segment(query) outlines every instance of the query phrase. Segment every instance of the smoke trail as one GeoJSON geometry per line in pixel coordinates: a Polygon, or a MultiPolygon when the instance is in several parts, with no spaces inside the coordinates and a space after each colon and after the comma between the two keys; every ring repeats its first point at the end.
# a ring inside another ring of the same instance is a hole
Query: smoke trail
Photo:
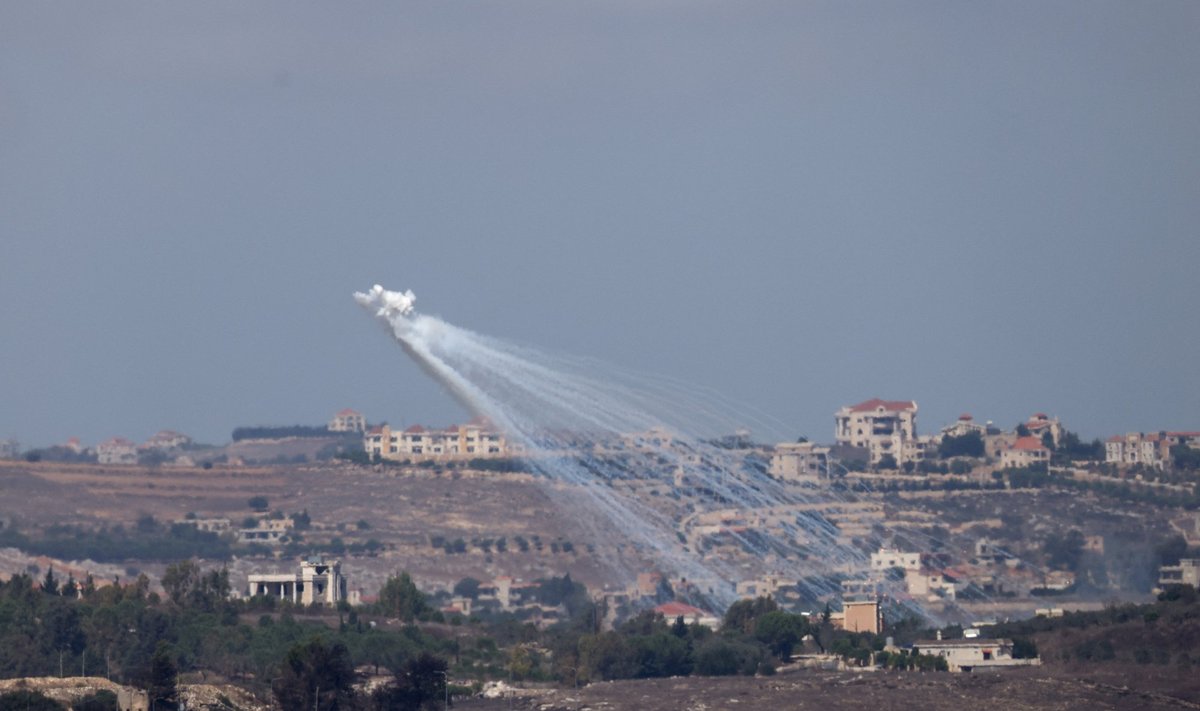
{"type": "Polygon", "coordinates": [[[770,477],[758,452],[733,441],[713,440],[715,434],[729,431],[729,407],[720,397],[664,379],[652,379],[616,369],[603,370],[589,359],[555,356],[472,332],[415,311],[413,292],[391,292],[377,286],[354,297],[383,323],[409,356],[469,411],[490,420],[527,451],[529,465],[551,482],[571,485],[565,489],[547,486],[550,494],[579,514],[578,520],[598,542],[615,532],[632,541],[633,550],[597,545],[598,558],[612,569],[629,577],[651,566],[689,581],[720,610],[736,600],[735,582],[774,571],[797,581],[806,600],[840,598],[842,577],[868,567],[862,544],[850,540],[839,523],[873,507],[846,489],[790,487],[770,477]]]}

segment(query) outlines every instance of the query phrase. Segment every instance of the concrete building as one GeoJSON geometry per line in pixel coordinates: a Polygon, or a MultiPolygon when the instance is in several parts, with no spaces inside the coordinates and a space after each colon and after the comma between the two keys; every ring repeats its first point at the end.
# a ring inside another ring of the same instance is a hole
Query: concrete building
{"type": "Polygon", "coordinates": [[[327,429],[334,432],[365,432],[367,428],[365,417],[360,413],[351,409],[343,409],[335,414],[327,426],[327,429]]]}
{"type": "Polygon", "coordinates": [[[242,528],[237,531],[238,543],[250,543],[273,544],[280,543],[294,525],[292,519],[260,519],[255,527],[249,528],[242,528]]]}
{"type": "Polygon", "coordinates": [[[268,596],[298,604],[306,605],[319,604],[335,606],[340,600],[348,600],[346,578],[340,573],[340,562],[327,562],[319,556],[303,561],[298,572],[275,574],[250,574],[249,579],[249,593],[251,597],[260,596],[268,596]]]}
{"type": "Polygon", "coordinates": [[[877,635],[881,633],[883,628],[883,620],[878,601],[843,602],[842,623],[843,629],[850,632],[869,632],[877,635]]]}
{"type": "Polygon", "coordinates": [[[114,437],[96,446],[97,460],[100,464],[137,464],[137,447],[135,443],[122,437],[114,437]]]}
{"type": "Polygon", "coordinates": [[[186,519],[175,520],[175,524],[192,526],[198,530],[208,532],[222,533],[228,531],[232,526],[232,522],[227,518],[200,518],[186,519]]]}
{"type": "Polygon", "coordinates": [[[879,464],[883,457],[890,454],[900,466],[925,449],[918,445],[916,426],[917,404],[913,401],[885,401],[877,398],[851,406],[842,407],[835,415],[835,440],[839,444],[865,448],[870,452],[870,464],[879,464]]]}
{"type": "Polygon", "coordinates": [[[1018,438],[1012,445],[1001,453],[1001,466],[1005,468],[1021,468],[1041,464],[1049,464],[1051,452],[1044,446],[1040,437],[1027,436],[1018,438]]]}
{"type": "Polygon", "coordinates": [[[782,443],[775,446],[768,472],[774,477],[783,481],[802,483],[815,483],[822,477],[828,477],[830,448],[805,443],[782,443]]]}
{"type": "Polygon", "coordinates": [[[1036,665],[1041,663],[1036,659],[1014,659],[1012,655],[1013,642],[1008,639],[996,639],[974,638],[973,639],[935,640],[925,640],[914,643],[914,651],[945,658],[950,672],[964,672],[979,668],[1036,665]]]}
{"type": "Polygon", "coordinates": [[[20,450],[18,441],[14,439],[7,439],[3,440],[0,440],[0,459],[15,459],[19,456],[20,450]]]}
{"type": "Polygon", "coordinates": [[[880,550],[870,555],[870,567],[872,571],[883,572],[893,568],[900,568],[906,570],[919,570],[921,566],[921,553],[902,552],[896,549],[882,548],[880,550]]]}
{"type": "Polygon", "coordinates": [[[387,425],[371,428],[364,436],[364,448],[368,455],[391,460],[410,460],[456,458],[466,459],[503,457],[523,453],[523,448],[508,442],[506,436],[485,420],[477,418],[463,425],[450,426],[444,429],[429,429],[420,425],[413,425],[402,431],[393,430],[387,425]]]}
{"type": "Polygon", "coordinates": [[[1158,587],[1161,589],[1171,585],[1190,585],[1200,590],[1200,559],[1181,559],[1178,565],[1160,567],[1159,572],[1158,587]]]}

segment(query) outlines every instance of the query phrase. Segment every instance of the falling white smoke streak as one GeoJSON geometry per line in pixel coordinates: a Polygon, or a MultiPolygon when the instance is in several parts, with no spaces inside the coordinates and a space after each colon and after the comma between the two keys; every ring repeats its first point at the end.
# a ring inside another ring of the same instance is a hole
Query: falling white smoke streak
{"type": "MultiPolygon", "coordinates": [[[[552,480],[567,482],[585,490],[593,509],[616,530],[649,551],[659,568],[694,581],[722,581],[709,590],[714,602],[725,607],[734,599],[733,581],[745,577],[745,571],[734,570],[718,557],[702,558],[700,552],[688,549],[701,540],[677,541],[684,534],[669,517],[618,488],[627,470],[636,467],[635,477],[665,479],[676,470],[712,499],[710,509],[727,509],[753,515],[795,505],[851,503],[855,497],[830,491],[808,492],[785,486],[759,472],[748,471],[742,456],[704,442],[698,437],[728,430],[719,412],[725,403],[709,391],[702,396],[664,379],[651,382],[616,371],[599,380],[586,374],[592,360],[555,357],[471,332],[414,311],[413,292],[390,292],[377,285],[368,292],[355,294],[356,300],[382,321],[408,354],[472,413],[484,416],[534,454],[529,463],[552,480]],[[671,426],[670,442],[634,456],[626,450],[619,461],[608,453],[583,456],[574,439],[590,444],[618,441],[623,434],[671,426]]],[[[802,538],[799,542],[731,532],[744,549],[764,555],[775,550],[803,560],[803,570],[792,570],[813,598],[838,593],[837,571],[843,566],[862,567],[866,560],[862,552],[839,541],[840,529],[824,516],[800,514],[786,527],[802,538]]],[[[608,558],[604,562],[628,574],[642,563],[608,558]]]]}

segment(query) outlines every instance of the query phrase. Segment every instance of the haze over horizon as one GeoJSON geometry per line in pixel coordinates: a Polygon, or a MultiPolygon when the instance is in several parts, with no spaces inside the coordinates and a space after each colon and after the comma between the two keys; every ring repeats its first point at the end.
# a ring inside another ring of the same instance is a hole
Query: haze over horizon
{"type": "Polygon", "coordinates": [[[365,319],[350,295],[375,283],[416,292],[418,309],[477,332],[707,386],[780,422],[780,436],[831,440],[835,409],[873,397],[917,400],[921,432],[935,431],[965,411],[1008,428],[1042,410],[1089,439],[1127,431],[1200,430],[1200,337],[1194,312],[1200,301],[1200,199],[1200,5],[1184,2],[861,3],[664,3],[366,3],[353,8],[303,4],[7,5],[0,31],[0,358],[1,434],[36,448],[77,436],[92,444],[118,434],[138,441],[165,427],[219,443],[239,424],[321,424],[343,406],[394,423],[453,423],[467,416],[365,319]]]}

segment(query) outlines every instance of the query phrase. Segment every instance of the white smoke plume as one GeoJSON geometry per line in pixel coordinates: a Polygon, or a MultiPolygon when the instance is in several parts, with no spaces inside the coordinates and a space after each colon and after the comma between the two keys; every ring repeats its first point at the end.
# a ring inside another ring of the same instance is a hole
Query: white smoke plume
{"type": "MultiPolygon", "coordinates": [[[[571,511],[596,545],[598,560],[629,580],[650,567],[690,582],[718,609],[736,601],[735,582],[769,572],[798,582],[806,601],[839,600],[845,574],[868,567],[865,548],[850,541],[834,520],[864,506],[877,506],[847,487],[806,488],[786,485],[769,476],[761,453],[713,437],[733,430],[729,415],[745,418],[744,412],[708,392],[669,381],[620,371],[585,359],[553,355],[472,332],[414,310],[414,293],[389,291],[378,285],[354,298],[384,324],[410,357],[472,413],[485,417],[528,452],[528,465],[547,480],[546,493],[571,511]],[[714,545],[712,516],[726,515],[743,523],[721,525],[714,545]],[[632,548],[608,545],[614,534],[631,542],[632,548]],[[631,434],[656,433],[631,447],[631,434]],[[713,546],[740,550],[749,555],[723,554],[713,546]]],[[[919,615],[922,610],[895,586],[894,597],[919,615]]]]}

